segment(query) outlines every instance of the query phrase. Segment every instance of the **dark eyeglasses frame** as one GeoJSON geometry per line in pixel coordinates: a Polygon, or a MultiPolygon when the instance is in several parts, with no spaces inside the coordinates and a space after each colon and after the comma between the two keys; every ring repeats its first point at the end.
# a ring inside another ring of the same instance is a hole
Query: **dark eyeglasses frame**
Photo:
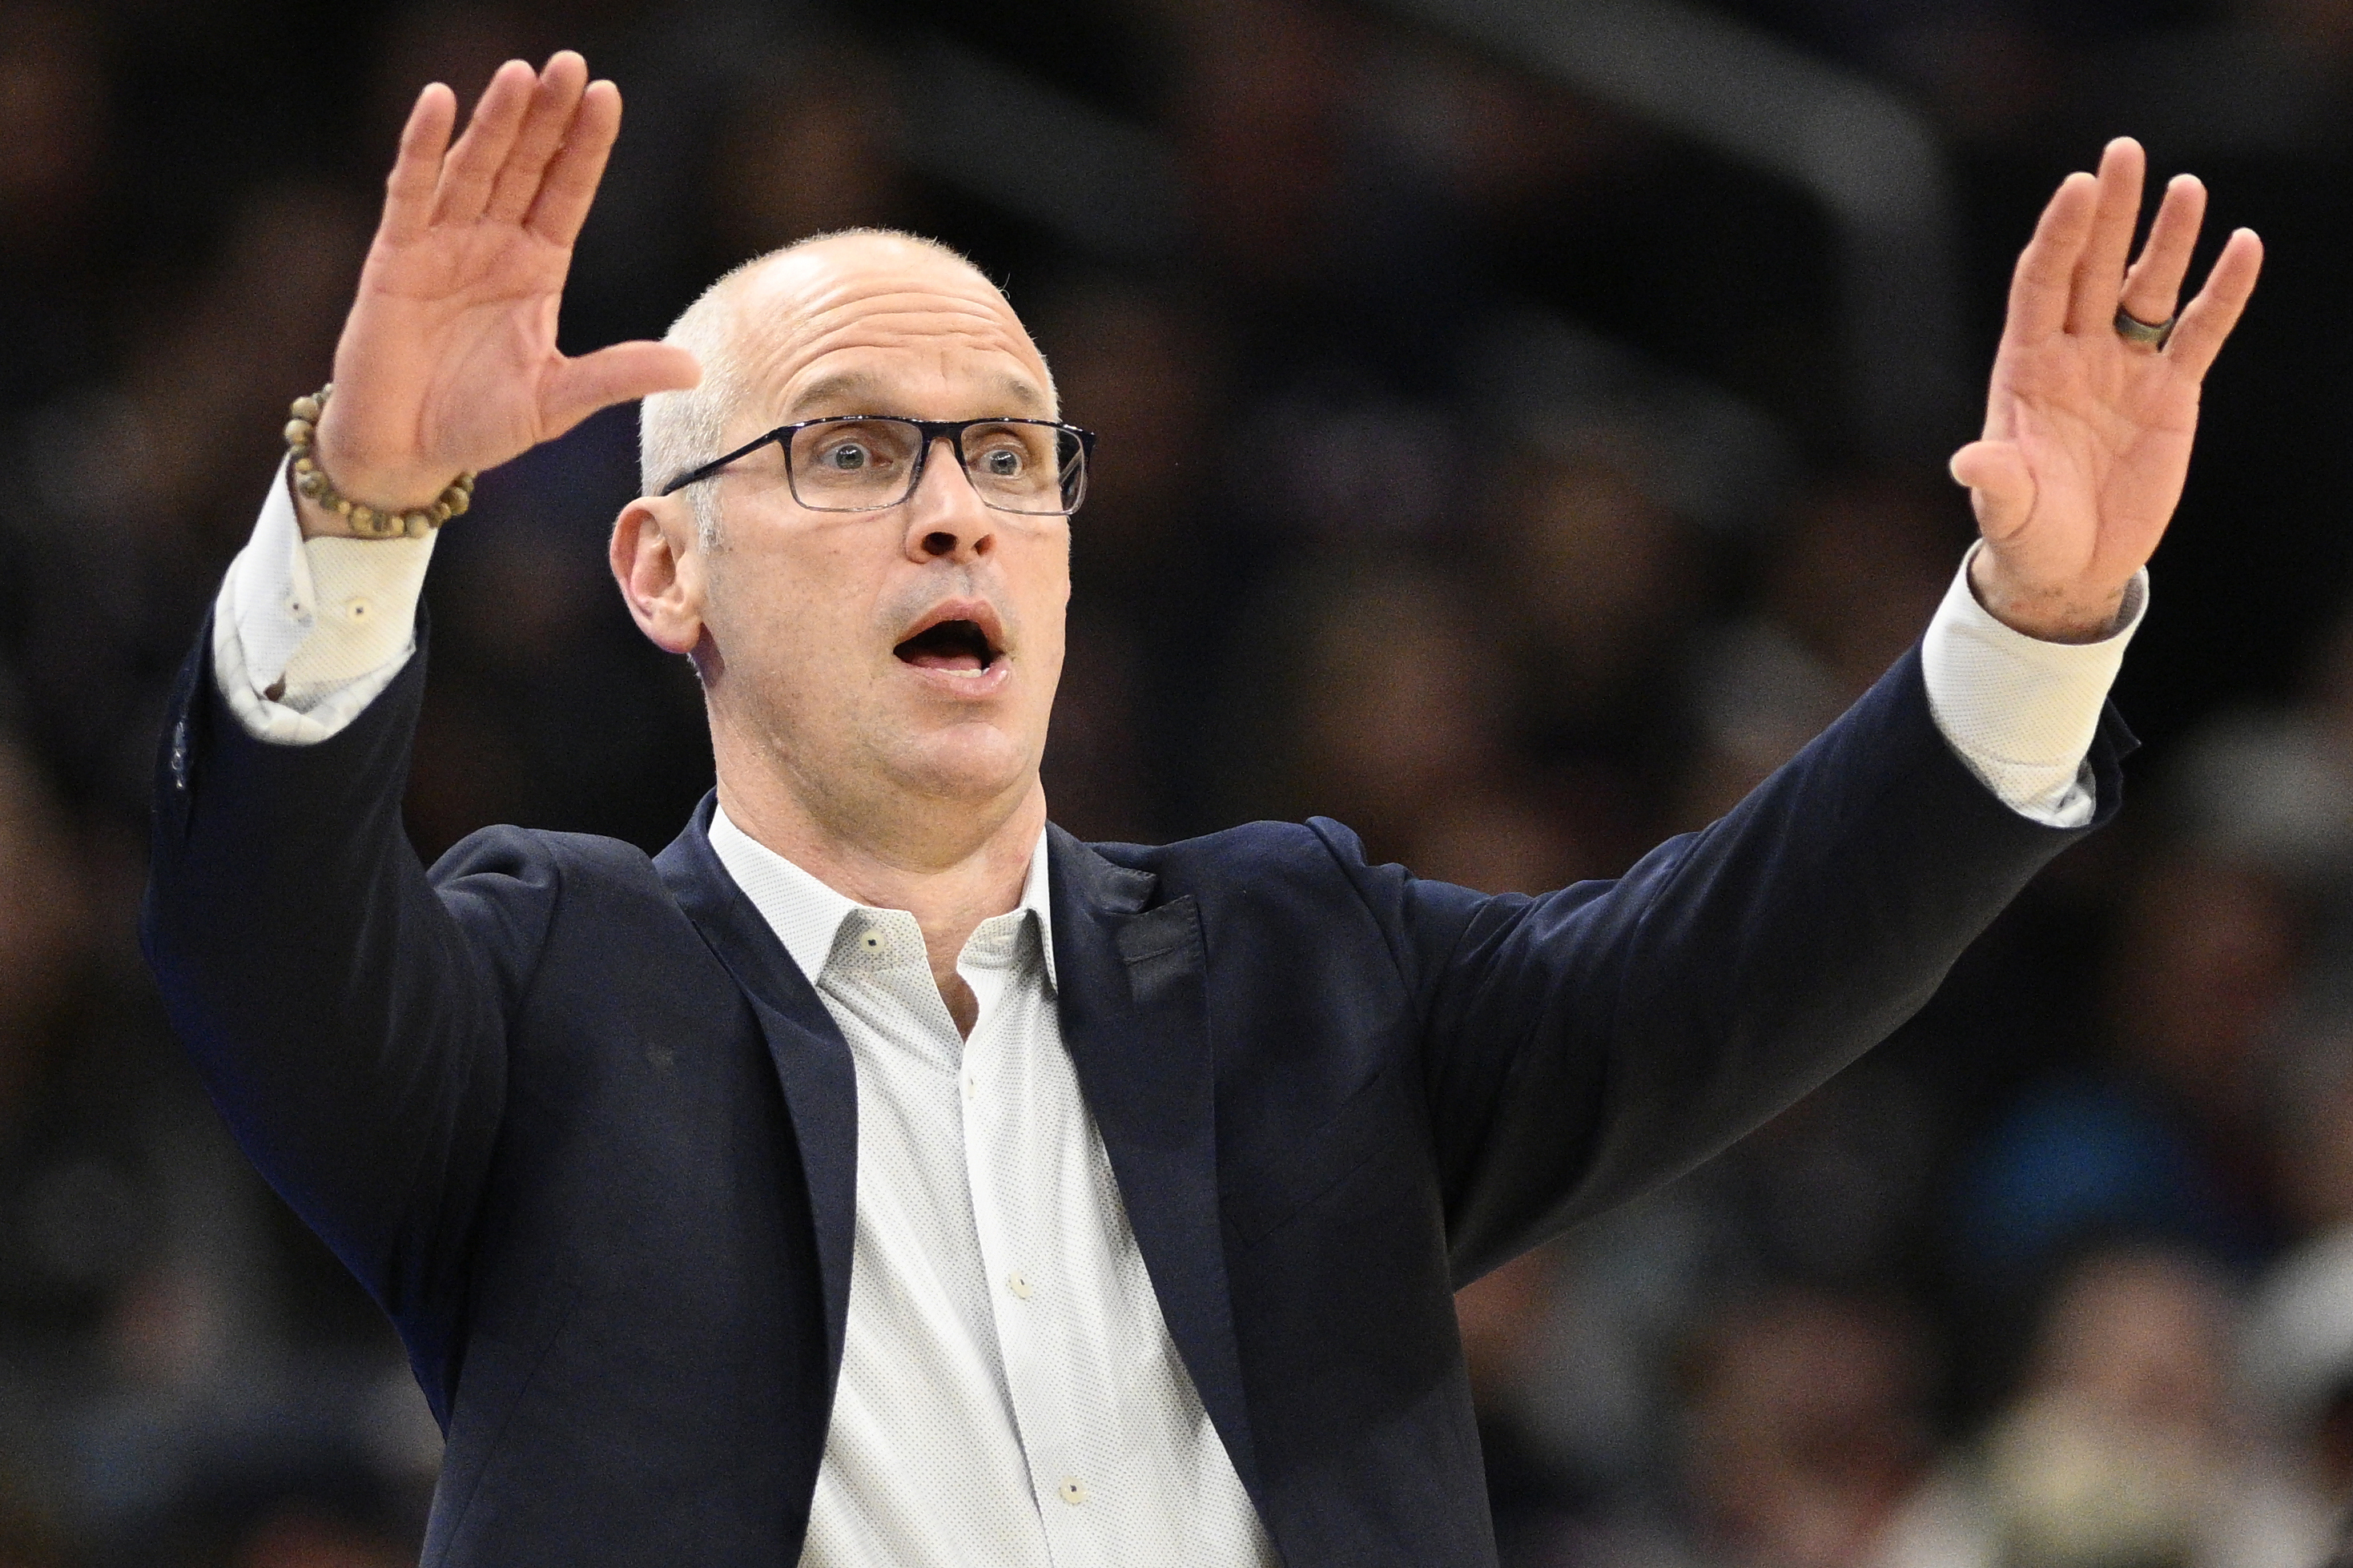
{"type": "Polygon", "coordinates": [[[1074,435],[1081,444],[1082,468],[1079,498],[1068,510],[1041,512],[1024,511],[991,503],[976,484],[973,489],[985,505],[1019,516],[1072,516],[1084,500],[1084,467],[1090,463],[1096,438],[1094,432],[1060,421],[1008,416],[997,416],[958,421],[923,420],[896,415],[861,414],[822,416],[777,426],[742,447],[670,481],[659,493],[666,497],[689,485],[716,476],[733,463],[774,442],[784,454],[788,489],[806,510],[836,512],[860,512],[887,510],[911,500],[922,480],[925,464],[935,442],[947,439],[968,482],[972,481],[963,446],[963,433],[974,426],[1012,424],[1047,427],[1074,435]],[[812,507],[799,500],[792,472],[792,438],[798,431],[821,425],[860,421],[886,421],[915,426],[923,438],[911,469],[906,493],[896,501],[875,507],[812,507]]]}

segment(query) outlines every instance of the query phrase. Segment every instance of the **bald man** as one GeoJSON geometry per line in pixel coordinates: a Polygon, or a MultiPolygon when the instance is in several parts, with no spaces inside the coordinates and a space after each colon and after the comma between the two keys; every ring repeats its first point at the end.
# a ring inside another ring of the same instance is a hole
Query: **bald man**
{"type": "Polygon", "coordinates": [[[448,1442],[425,1557],[439,1564],[1489,1564],[1494,1554],[1451,1289],[1723,1148],[1891,1031],[2039,866],[2116,809],[2125,733],[2102,707],[2186,470],[2200,381],[2255,281],[2256,241],[2233,236],[2201,295],[2173,320],[2204,197],[2178,179],[2129,272],[2143,163],[2129,142],[2060,187],[2021,262],[1982,439],[1956,456],[1984,532],[1921,643],[1841,721],[1717,825],[1663,845],[1623,878],[1535,898],[1489,898],[1370,864],[1337,823],[1261,824],[1167,847],[1082,845],[1050,825],[1038,770],[1061,661],[1071,531],[1093,453],[1007,300],[968,264],[928,240],[859,232],[794,246],[721,279],[669,335],[567,360],[554,346],[560,287],[618,121],[618,97],[570,54],[499,71],[455,144],[456,100],[431,86],[411,114],[325,405],[309,418],[184,675],[162,754],[146,942],[174,1017],[244,1148],[392,1316],[448,1442]],[[645,491],[617,520],[612,574],[644,634],[694,664],[707,701],[718,786],[659,857],[604,838],[495,827],[424,868],[402,836],[400,801],[426,661],[415,600],[452,481],[641,397],[645,491]]]}

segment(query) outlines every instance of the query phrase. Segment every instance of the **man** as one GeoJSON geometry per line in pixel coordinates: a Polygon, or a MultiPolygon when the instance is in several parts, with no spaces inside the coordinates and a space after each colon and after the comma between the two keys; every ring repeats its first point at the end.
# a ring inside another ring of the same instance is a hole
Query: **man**
{"type": "Polygon", "coordinates": [[[1337,824],[1261,825],[1164,848],[1082,845],[1050,826],[1037,770],[1062,651],[1069,536],[1089,453],[1006,300],[965,262],[908,237],[853,233],[788,249],[728,277],[654,342],[561,358],[552,332],[570,249],[617,125],[618,97],[570,54],[501,69],[455,145],[453,96],[428,87],[408,121],[376,237],[294,491],[280,477],[185,676],[164,748],[146,941],[174,1016],[245,1147],[397,1322],[448,1442],[426,1554],[433,1563],[1482,1563],[1493,1556],[1451,1290],[1546,1237],[1706,1158],[1888,1033],[2034,869],[2116,806],[2125,735],[2100,710],[2187,466],[2200,381],[2253,287],[2260,247],[2241,233],[2164,341],[2203,205],[2195,182],[2176,181],[2128,277],[2142,155],[2127,142],[2060,187],[2021,264],[1985,436],[1955,458],[1986,535],[1921,648],[1723,823],[1661,847],[1619,882],[1496,900],[1370,866],[1337,824]],[[403,514],[610,403],[644,396],[645,493],[618,518],[611,567],[646,635],[695,662],[707,699],[719,787],[660,857],[602,839],[493,828],[423,869],[401,836],[400,796],[424,663],[413,607],[431,539],[354,539],[343,502],[403,514]]]}

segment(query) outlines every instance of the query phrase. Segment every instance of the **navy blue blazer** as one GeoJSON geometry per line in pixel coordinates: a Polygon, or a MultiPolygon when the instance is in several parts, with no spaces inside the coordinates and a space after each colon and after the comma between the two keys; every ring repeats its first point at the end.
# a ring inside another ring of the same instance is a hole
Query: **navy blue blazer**
{"type": "MultiPolygon", "coordinates": [[[[1957,954],[2071,834],[2006,810],[1959,763],[1931,722],[1915,653],[1722,822],[1660,847],[1624,877],[1534,898],[1484,896],[1368,863],[1338,824],[1259,824],[1164,847],[1084,844],[1049,829],[1060,1025],[1176,1348],[1287,1564],[1491,1564],[1495,1555],[1451,1292],[1530,1246],[1707,1159],[1884,1037],[1927,998],[1957,954]]],[[[184,672],[163,748],[143,941],[175,1024],[242,1147],[391,1315],[448,1441],[424,1561],[468,1568],[795,1564],[801,1546],[841,1350],[851,1262],[856,1133],[852,1058],[828,1012],[708,845],[709,803],[658,858],[611,839],[498,827],[472,836],[427,870],[405,840],[400,809],[424,657],[334,740],[299,749],[250,740],[215,691],[206,638],[184,672]]],[[[2092,754],[2102,817],[2115,811],[2127,737],[2111,713],[2092,754]]]]}

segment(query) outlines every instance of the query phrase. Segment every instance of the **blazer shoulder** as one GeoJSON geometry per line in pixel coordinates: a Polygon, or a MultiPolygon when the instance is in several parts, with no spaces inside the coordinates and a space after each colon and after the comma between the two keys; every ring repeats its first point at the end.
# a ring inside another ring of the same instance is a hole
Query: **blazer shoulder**
{"type": "Polygon", "coordinates": [[[1353,833],[1337,823],[1316,817],[1309,823],[1259,821],[1195,837],[1158,846],[1097,842],[1085,847],[1118,867],[1148,873],[1159,880],[1154,901],[1166,901],[1190,894],[1205,901],[1241,895],[1281,891],[1320,893],[1345,889],[1345,860],[1364,864],[1361,846],[1353,833]]]}
{"type": "Polygon", "coordinates": [[[659,885],[650,856],[633,844],[607,837],[497,825],[475,831],[444,853],[428,873],[437,888],[467,879],[505,879],[533,887],[562,879],[591,884],[624,885],[633,880],[659,885]]]}
{"type": "Polygon", "coordinates": [[[1096,845],[1090,847],[1115,864],[1156,877],[1153,902],[1163,902],[1191,895],[1211,926],[1261,923],[1290,933],[1311,929],[1325,938],[1344,932],[1379,942],[1408,986],[1414,986],[1434,958],[1451,945],[1462,928],[1489,900],[1468,889],[1415,879],[1402,866],[1371,864],[1356,832],[1332,819],[1315,816],[1303,823],[1261,821],[1164,846],[1096,845]]]}
{"type": "Polygon", "coordinates": [[[443,902],[512,991],[525,984],[556,927],[580,920],[599,927],[623,927],[681,916],[647,852],[625,841],[598,836],[501,826],[480,828],[448,849],[430,868],[427,878],[443,902]]]}

